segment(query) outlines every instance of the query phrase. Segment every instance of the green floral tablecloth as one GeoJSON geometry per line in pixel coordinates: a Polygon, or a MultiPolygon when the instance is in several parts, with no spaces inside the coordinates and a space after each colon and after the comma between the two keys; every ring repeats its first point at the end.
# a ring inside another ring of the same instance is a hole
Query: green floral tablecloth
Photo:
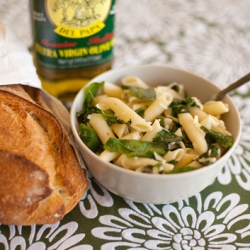
{"type": "MultiPolygon", "coordinates": [[[[93,178],[89,190],[72,212],[67,215],[63,220],[53,225],[20,227],[0,225],[0,249],[78,249],[88,250],[93,249],[112,250],[135,249],[139,250],[146,249],[202,250],[211,249],[234,250],[232,249],[246,250],[250,249],[250,116],[250,84],[246,84],[232,94],[232,98],[239,110],[243,123],[241,139],[231,158],[213,183],[200,193],[188,199],[170,204],[159,205],[135,203],[112,194],[102,187],[93,178]]],[[[176,66],[201,75],[217,84],[222,88],[250,71],[250,0],[244,0],[131,0],[117,0],[116,11],[116,40],[114,69],[128,65],[151,63],[162,63],[176,66]]],[[[28,47],[31,41],[28,13],[28,1],[0,0],[0,17],[28,47]]]]}

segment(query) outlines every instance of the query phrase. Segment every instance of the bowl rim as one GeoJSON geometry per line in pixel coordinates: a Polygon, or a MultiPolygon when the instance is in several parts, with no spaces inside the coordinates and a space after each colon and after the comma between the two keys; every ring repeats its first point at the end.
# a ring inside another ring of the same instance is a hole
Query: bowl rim
{"type": "MultiPolygon", "coordinates": [[[[81,140],[78,134],[75,124],[75,116],[76,112],[75,108],[77,101],[84,93],[84,89],[89,85],[101,77],[104,77],[109,74],[127,70],[131,68],[135,69],[138,68],[143,68],[147,67],[151,68],[154,67],[158,68],[160,67],[177,70],[178,71],[184,72],[195,77],[203,80],[208,82],[219,90],[221,89],[212,82],[207,79],[200,76],[192,72],[190,72],[181,68],[176,67],[163,64],[141,64],[139,65],[133,65],[115,69],[112,69],[101,74],[88,81],[85,86],[80,89],[73,101],[70,112],[70,118],[71,128],[75,138],[80,145],[99,162],[102,164],[108,165],[111,169],[118,172],[119,171],[124,174],[136,176],[136,175],[147,178],[157,178],[161,179],[162,178],[166,179],[171,178],[183,178],[183,175],[187,176],[192,175],[197,175],[203,172],[208,171],[208,168],[216,168],[220,163],[224,161],[224,158],[230,157],[233,151],[238,144],[241,134],[242,123],[241,121],[239,112],[232,99],[227,95],[222,99],[226,102],[230,101],[229,102],[234,108],[238,116],[239,127],[235,136],[233,145],[225,154],[214,163],[207,166],[190,171],[178,173],[166,174],[150,174],[146,173],[138,172],[128,169],[120,167],[110,162],[106,162],[100,159],[100,157],[90,150],[81,140]]],[[[76,146],[79,147],[79,145],[76,146]]]]}

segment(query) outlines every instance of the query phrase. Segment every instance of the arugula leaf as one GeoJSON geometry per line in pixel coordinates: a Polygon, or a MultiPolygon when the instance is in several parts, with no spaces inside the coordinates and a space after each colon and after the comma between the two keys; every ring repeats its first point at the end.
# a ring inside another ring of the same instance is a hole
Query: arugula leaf
{"type": "Polygon", "coordinates": [[[213,159],[216,160],[219,158],[220,154],[220,149],[215,145],[210,145],[207,152],[199,156],[196,160],[201,164],[205,166],[207,166],[213,163],[214,162],[213,159]]]}
{"type": "Polygon", "coordinates": [[[104,85],[104,82],[95,82],[91,83],[85,90],[84,93],[85,99],[83,105],[84,108],[87,108],[91,103],[94,98],[97,94],[99,89],[104,85]]]}
{"type": "Polygon", "coordinates": [[[148,166],[144,166],[141,170],[142,173],[147,173],[151,174],[153,171],[154,166],[150,165],[146,165],[148,166]]]}
{"type": "Polygon", "coordinates": [[[134,140],[128,140],[113,138],[109,138],[109,139],[104,145],[104,149],[105,149],[111,152],[119,152],[125,154],[129,157],[141,157],[154,158],[154,153],[156,153],[160,155],[161,156],[165,155],[168,151],[163,143],[155,142],[150,142],[134,140]]]}
{"type": "Polygon", "coordinates": [[[135,110],[136,113],[143,118],[144,118],[144,115],[145,111],[148,107],[148,105],[146,105],[142,107],[135,110]]]}
{"type": "Polygon", "coordinates": [[[88,116],[93,113],[101,114],[106,121],[109,126],[113,125],[114,124],[125,124],[129,125],[131,124],[131,120],[127,121],[129,122],[124,122],[124,121],[115,116],[114,112],[110,109],[104,110],[102,110],[95,106],[89,106],[84,110],[82,111],[77,113],[77,118],[79,123],[87,124],[89,121],[89,120],[88,116]]]}
{"type": "Polygon", "coordinates": [[[195,167],[187,166],[181,166],[183,167],[178,167],[173,169],[173,170],[168,171],[170,172],[166,172],[166,174],[172,174],[185,172],[192,171],[196,169],[195,167]]]}
{"type": "Polygon", "coordinates": [[[173,124],[170,130],[168,130],[172,133],[175,133],[181,126],[179,123],[173,120],[172,119],[173,123],[173,124]]]}
{"type": "Polygon", "coordinates": [[[177,141],[182,141],[183,139],[183,137],[178,136],[164,129],[163,129],[159,132],[158,132],[156,136],[153,140],[153,142],[157,143],[161,143],[166,144],[167,148],[170,143],[179,142],[177,141]]]}
{"type": "Polygon", "coordinates": [[[163,169],[164,169],[161,163],[160,162],[155,165],[147,165],[143,167],[141,167],[139,172],[146,173],[156,173],[156,170],[158,174],[162,174],[163,173],[163,169]]]}
{"type": "Polygon", "coordinates": [[[129,90],[130,91],[132,95],[141,100],[148,100],[152,101],[156,99],[156,93],[154,89],[152,88],[148,88],[146,89],[138,87],[129,86],[123,85],[122,88],[125,89],[129,90]]]}
{"type": "Polygon", "coordinates": [[[178,161],[176,160],[172,160],[167,163],[169,163],[174,165],[178,163],[178,161]]]}
{"type": "Polygon", "coordinates": [[[81,111],[76,113],[77,119],[79,123],[87,124],[89,121],[89,120],[88,116],[93,113],[103,114],[102,109],[101,111],[98,107],[94,106],[87,106],[89,107],[85,107],[87,108],[81,111]]]}
{"type": "Polygon", "coordinates": [[[174,117],[178,117],[178,114],[181,113],[188,112],[187,107],[190,107],[197,106],[196,102],[195,101],[192,97],[187,97],[186,99],[182,100],[176,100],[172,101],[172,102],[169,106],[171,109],[172,107],[173,115],[174,117]]]}
{"type": "Polygon", "coordinates": [[[165,120],[164,122],[165,116],[161,115],[159,115],[156,119],[159,121],[160,125],[160,126],[164,128],[165,126],[165,120]]]}
{"type": "Polygon", "coordinates": [[[212,139],[226,149],[228,149],[232,147],[233,143],[233,137],[231,136],[226,135],[220,132],[214,131],[203,126],[200,128],[206,132],[206,136],[210,137],[212,139]]]}
{"type": "Polygon", "coordinates": [[[187,135],[185,131],[185,130],[182,129],[183,141],[184,145],[188,148],[193,148],[193,144],[187,135]]]}
{"type": "Polygon", "coordinates": [[[106,109],[108,110],[104,110],[102,114],[103,114],[104,118],[109,126],[113,125],[114,124],[125,124],[130,125],[132,121],[130,120],[127,122],[125,122],[117,117],[116,115],[115,117],[115,113],[110,109],[106,109]]]}
{"type": "Polygon", "coordinates": [[[85,143],[88,148],[94,152],[97,152],[100,147],[102,144],[99,138],[94,129],[91,128],[91,127],[84,124],[80,124],[79,137],[80,135],[81,140],[85,143]]]}
{"type": "Polygon", "coordinates": [[[86,110],[81,110],[83,111],[76,112],[76,117],[79,123],[87,124],[88,121],[86,113],[86,110]]]}
{"type": "Polygon", "coordinates": [[[170,88],[172,89],[178,93],[180,93],[180,86],[177,84],[174,85],[170,88]]]}

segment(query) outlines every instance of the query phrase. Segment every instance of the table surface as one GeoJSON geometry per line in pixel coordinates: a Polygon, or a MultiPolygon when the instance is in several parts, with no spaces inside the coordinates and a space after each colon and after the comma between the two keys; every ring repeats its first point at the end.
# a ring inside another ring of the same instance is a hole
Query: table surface
{"type": "MultiPolygon", "coordinates": [[[[92,178],[90,188],[75,208],[61,221],[53,225],[14,226],[0,225],[0,249],[81,249],[85,250],[94,249],[112,250],[117,249],[192,249],[196,250],[207,249],[236,249],[245,250],[250,249],[250,146],[250,102],[249,83],[230,94],[239,110],[243,122],[242,135],[239,144],[228,162],[213,183],[204,190],[191,198],[171,204],[156,205],[135,203],[112,194],[102,187],[92,178]]],[[[131,0],[117,0],[116,11],[116,39],[114,68],[119,68],[127,65],[151,63],[164,63],[194,72],[212,81],[222,88],[249,72],[250,58],[250,14],[250,0],[156,0],[152,1],[146,0],[135,1],[131,0]]],[[[27,46],[31,46],[31,33],[27,0],[0,0],[0,18],[27,46]]]]}

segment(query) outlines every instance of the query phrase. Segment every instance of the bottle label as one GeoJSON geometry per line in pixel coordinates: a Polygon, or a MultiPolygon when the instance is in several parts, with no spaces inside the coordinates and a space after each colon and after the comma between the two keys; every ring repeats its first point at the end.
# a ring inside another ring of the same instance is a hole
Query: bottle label
{"type": "Polygon", "coordinates": [[[99,65],[107,62],[111,60],[113,56],[114,38],[114,24],[115,12],[114,10],[115,0],[80,0],[76,1],[62,0],[32,0],[34,43],[34,47],[36,55],[37,63],[44,67],[52,69],[68,69],[99,65]]]}

